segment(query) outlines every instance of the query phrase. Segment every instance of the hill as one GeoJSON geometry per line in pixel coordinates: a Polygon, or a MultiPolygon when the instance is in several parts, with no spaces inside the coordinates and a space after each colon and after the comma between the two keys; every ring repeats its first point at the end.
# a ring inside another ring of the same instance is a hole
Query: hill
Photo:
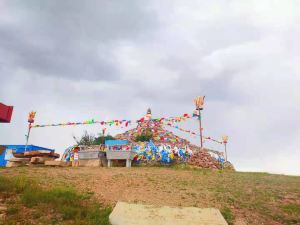
{"type": "Polygon", "coordinates": [[[219,171],[176,166],[167,168],[161,167],[133,167],[129,170],[125,168],[51,168],[37,167],[0,169],[0,205],[6,205],[7,209],[6,224],[38,224],[80,224],[107,224],[106,219],[110,211],[109,206],[113,207],[117,201],[135,202],[155,205],[209,207],[215,207],[219,209],[229,224],[255,224],[275,225],[286,224],[300,224],[300,177],[296,177],[261,173],[254,173],[219,171]],[[29,184],[36,184],[34,191],[30,190],[29,184]],[[95,208],[96,203],[101,205],[100,209],[95,208]],[[82,203],[86,207],[81,207],[82,203]]]}

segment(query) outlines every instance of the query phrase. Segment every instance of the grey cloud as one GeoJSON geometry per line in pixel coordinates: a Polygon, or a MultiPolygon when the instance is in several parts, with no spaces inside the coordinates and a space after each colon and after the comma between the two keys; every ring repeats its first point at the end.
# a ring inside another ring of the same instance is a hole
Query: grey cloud
{"type": "Polygon", "coordinates": [[[31,71],[34,73],[50,76],[64,77],[70,79],[111,80],[118,80],[120,76],[121,72],[116,69],[114,58],[111,53],[111,49],[118,41],[126,39],[138,39],[140,35],[144,35],[155,23],[155,17],[137,1],[119,3],[115,1],[94,1],[87,4],[80,1],[50,1],[46,2],[36,1],[25,2],[19,1],[14,4],[7,2],[7,10],[15,15],[22,10],[23,18],[11,24],[0,24],[0,51],[2,56],[0,61],[7,61],[10,57],[9,66],[31,71]]]}
{"type": "MultiPolygon", "coordinates": [[[[129,118],[134,119],[142,116],[147,107],[151,107],[155,116],[172,116],[187,112],[191,113],[194,108],[193,98],[198,95],[207,95],[206,106],[202,116],[206,134],[217,137],[227,133],[230,137],[229,150],[230,158],[238,169],[253,168],[260,170],[299,174],[299,168],[293,168],[294,158],[300,156],[296,149],[299,133],[298,115],[300,108],[296,103],[299,98],[299,70],[297,54],[299,34],[296,19],[290,19],[293,25],[287,28],[285,33],[265,23],[261,27],[259,19],[252,23],[252,9],[246,9],[248,13],[235,13],[227,3],[226,10],[203,19],[202,7],[185,7],[186,14],[180,14],[182,7],[180,2],[171,1],[162,5],[158,2],[136,1],[25,1],[6,1],[3,8],[11,17],[0,21],[0,101],[15,106],[12,124],[0,127],[0,143],[23,143],[26,129],[26,113],[31,110],[38,110],[37,119],[40,124],[72,120],[129,118]],[[280,157],[285,152],[288,156],[283,162],[280,157]],[[270,166],[265,166],[264,161],[268,161],[270,166]],[[278,101],[272,100],[275,95],[278,101]]],[[[84,128],[95,133],[99,132],[99,127],[87,127],[54,128],[35,130],[30,143],[56,148],[60,152],[72,143],[72,133],[75,132],[78,137],[84,128]]],[[[180,125],[197,131],[197,124],[193,122],[180,125]]],[[[118,132],[112,127],[109,132],[113,133],[118,132]]],[[[196,139],[190,138],[197,144],[196,139]]]]}

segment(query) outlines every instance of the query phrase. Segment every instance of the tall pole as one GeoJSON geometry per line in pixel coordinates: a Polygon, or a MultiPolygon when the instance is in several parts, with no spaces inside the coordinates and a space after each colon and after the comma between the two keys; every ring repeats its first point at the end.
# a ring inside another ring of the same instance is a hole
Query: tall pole
{"type": "Polygon", "coordinates": [[[31,128],[31,123],[29,123],[28,126],[28,131],[26,136],[26,140],[25,151],[26,153],[28,144],[31,128]]]}
{"type": "Polygon", "coordinates": [[[227,163],[227,143],[224,143],[225,147],[225,160],[227,163]]]}
{"type": "Polygon", "coordinates": [[[202,150],[203,147],[203,142],[202,127],[201,114],[201,110],[203,110],[205,96],[199,97],[201,96],[197,96],[194,100],[195,106],[196,106],[196,110],[198,110],[199,127],[200,131],[200,146],[202,150]]]}
{"type": "Polygon", "coordinates": [[[200,136],[200,146],[202,150],[203,146],[203,142],[202,129],[201,112],[201,109],[199,108],[198,110],[199,114],[198,112],[199,116],[198,114],[199,118],[199,122],[200,136]]]}
{"type": "Polygon", "coordinates": [[[104,139],[104,135],[105,131],[103,128],[102,131],[103,145],[105,143],[104,139]]]}
{"type": "Polygon", "coordinates": [[[102,134],[103,142],[103,146],[105,143],[105,134],[106,128],[104,128],[106,127],[102,128],[102,134]]]}
{"type": "Polygon", "coordinates": [[[225,152],[225,160],[227,163],[227,145],[229,137],[226,135],[225,134],[222,138],[224,144],[225,152]]]}
{"type": "Polygon", "coordinates": [[[28,130],[26,138],[26,142],[25,149],[24,151],[26,152],[27,150],[29,138],[31,129],[31,124],[34,123],[34,119],[35,119],[36,112],[33,112],[33,111],[29,113],[28,118],[28,124],[29,122],[28,126],[28,130]]]}

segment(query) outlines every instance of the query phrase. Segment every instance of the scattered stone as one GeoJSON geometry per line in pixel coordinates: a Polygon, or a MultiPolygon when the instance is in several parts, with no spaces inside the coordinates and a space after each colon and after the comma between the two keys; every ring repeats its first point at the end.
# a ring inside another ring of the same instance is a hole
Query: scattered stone
{"type": "Polygon", "coordinates": [[[6,167],[18,167],[26,165],[24,164],[26,163],[18,162],[9,162],[11,161],[7,162],[6,167]]]}
{"type": "Polygon", "coordinates": [[[30,158],[12,158],[8,161],[12,162],[16,162],[27,163],[30,161],[30,158]]]}
{"type": "Polygon", "coordinates": [[[214,158],[210,155],[208,151],[204,150],[200,150],[202,151],[194,152],[194,153],[188,161],[188,164],[199,167],[204,168],[217,169],[221,169],[222,167],[222,165],[214,158]]]}
{"type": "Polygon", "coordinates": [[[3,205],[0,205],[0,213],[6,212],[7,211],[7,207],[3,205]]]}
{"type": "Polygon", "coordinates": [[[239,218],[234,221],[234,225],[247,225],[247,224],[243,219],[239,218]]]}
{"type": "Polygon", "coordinates": [[[0,221],[4,221],[5,220],[6,214],[1,214],[0,212],[0,221]]]}
{"type": "Polygon", "coordinates": [[[235,169],[233,165],[228,161],[224,163],[224,169],[231,170],[235,171],[235,169]]]}

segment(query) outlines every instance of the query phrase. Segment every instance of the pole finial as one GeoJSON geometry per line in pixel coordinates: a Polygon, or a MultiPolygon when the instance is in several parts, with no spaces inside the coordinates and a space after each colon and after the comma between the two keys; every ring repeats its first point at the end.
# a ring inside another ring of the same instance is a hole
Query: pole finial
{"type": "Polygon", "coordinates": [[[204,110],[203,109],[205,96],[198,96],[194,99],[194,103],[196,107],[196,109],[204,110]]]}
{"type": "Polygon", "coordinates": [[[228,141],[229,137],[226,135],[225,134],[222,138],[224,144],[228,143],[228,141]]]}
{"type": "Polygon", "coordinates": [[[34,119],[35,119],[36,112],[32,111],[31,111],[28,116],[28,123],[34,123],[34,119]]]}

